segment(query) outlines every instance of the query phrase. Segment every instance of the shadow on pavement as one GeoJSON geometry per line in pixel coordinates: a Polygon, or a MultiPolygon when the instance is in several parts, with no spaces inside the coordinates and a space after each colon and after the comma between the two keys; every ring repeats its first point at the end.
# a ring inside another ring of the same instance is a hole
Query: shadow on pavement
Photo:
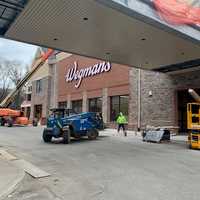
{"type": "Polygon", "coordinates": [[[169,146],[174,146],[178,147],[182,149],[187,149],[188,147],[188,146],[187,142],[183,140],[184,141],[178,140],[171,140],[171,142],[165,144],[171,145],[169,146]]]}
{"type": "MultiPolygon", "coordinates": [[[[72,138],[70,144],[83,143],[84,141],[84,143],[88,142],[88,143],[96,141],[96,142],[100,141],[105,138],[110,137],[106,135],[102,135],[100,136],[95,140],[90,140],[86,137],[82,137],[79,139],[72,138]]],[[[58,139],[53,138],[51,142],[48,144],[63,144],[62,138],[58,138],[58,139]]],[[[65,143],[64,145],[66,145],[65,143]]]]}

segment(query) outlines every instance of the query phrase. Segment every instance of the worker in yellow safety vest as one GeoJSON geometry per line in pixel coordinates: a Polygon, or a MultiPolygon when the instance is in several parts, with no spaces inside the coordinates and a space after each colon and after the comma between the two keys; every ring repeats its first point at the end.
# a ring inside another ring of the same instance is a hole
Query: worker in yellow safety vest
{"type": "Polygon", "coordinates": [[[122,128],[124,133],[124,136],[128,136],[127,135],[125,128],[125,124],[127,124],[127,122],[126,117],[122,114],[124,113],[120,112],[118,118],[117,116],[117,121],[116,121],[118,125],[118,134],[121,128],[122,128]]]}

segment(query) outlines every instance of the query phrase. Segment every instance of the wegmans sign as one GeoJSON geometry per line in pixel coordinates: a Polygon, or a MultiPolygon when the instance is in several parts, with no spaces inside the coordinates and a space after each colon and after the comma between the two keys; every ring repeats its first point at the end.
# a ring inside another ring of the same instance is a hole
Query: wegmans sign
{"type": "Polygon", "coordinates": [[[78,68],[78,62],[74,62],[73,66],[68,70],[66,75],[65,76],[65,81],[67,82],[71,82],[75,81],[75,88],[79,88],[83,79],[86,78],[87,78],[102,74],[110,71],[112,66],[110,62],[101,62],[96,64],[92,66],[87,67],[79,69],[78,68]]]}

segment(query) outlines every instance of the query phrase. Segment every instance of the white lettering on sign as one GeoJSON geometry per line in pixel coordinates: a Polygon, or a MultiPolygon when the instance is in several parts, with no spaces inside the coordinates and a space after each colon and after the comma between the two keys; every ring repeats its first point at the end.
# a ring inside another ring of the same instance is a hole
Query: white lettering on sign
{"type": "Polygon", "coordinates": [[[105,72],[109,72],[111,69],[111,63],[109,62],[102,62],[89,67],[84,68],[79,70],[78,67],[78,63],[76,62],[74,62],[74,66],[68,70],[68,71],[65,77],[66,82],[78,81],[77,82],[75,85],[76,88],[79,88],[83,79],[84,78],[91,77],[105,72]]]}

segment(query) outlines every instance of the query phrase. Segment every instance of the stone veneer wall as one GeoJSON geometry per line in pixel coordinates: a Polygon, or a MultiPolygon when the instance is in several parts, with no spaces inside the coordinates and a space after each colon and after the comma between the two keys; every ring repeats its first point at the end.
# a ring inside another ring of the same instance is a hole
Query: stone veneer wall
{"type": "MultiPolygon", "coordinates": [[[[151,71],[141,70],[141,128],[143,128],[147,125],[158,126],[178,126],[177,115],[177,90],[192,88],[200,88],[200,71],[189,72],[180,74],[169,75],[161,73],[151,71]],[[148,94],[151,90],[152,96],[148,94]]],[[[138,69],[132,68],[130,72],[130,96],[129,109],[130,113],[129,116],[129,120],[130,124],[133,124],[134,129],[137,129],[138,119],[138,69]]]]}
{"type": "Polygon", "coordinates": [[[131,128],[137,129],[138,115],[138,77],[139,73],[138,69],[132,68],[129,72],[129,124],[131,128]]]}
{"type": "Polygon", "coordinates": [[[175,110],[175,97],[174,93],[173,81],[169,75],[163,74],[155,72],[149,71],[143,71],[142,69],[141,78],[141,125],[143,129],[146,125],[161,126],[174,126],[175,124],[175,120],[174,116],[175,110]],[[148,94],[152,92],[152,96],[148,94]]]}
{"type": "Polygon", "coordinates": [[[108,88],[103,88],[102,91],[102,115],[105,123],[108,123],[109,119],[109,115],[110,117],[109,112],[110,114],[109,109],[109,104],[108,100],[109,102],[108,95],[108,88]]]}

